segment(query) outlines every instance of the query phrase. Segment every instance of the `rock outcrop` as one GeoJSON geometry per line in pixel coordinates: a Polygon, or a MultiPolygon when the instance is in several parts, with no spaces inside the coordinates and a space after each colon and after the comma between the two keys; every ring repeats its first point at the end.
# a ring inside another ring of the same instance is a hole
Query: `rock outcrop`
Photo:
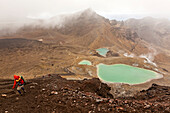
{"type": "Polygon", "coordinates": [[[12,113],[16,112],[16,108],[18,113],[23,112],[39,112],[43,113],[50,112],[58,112],[62,113],[71,112],[82,112],[80,113],[94,112],[98,113],[99,112],[105,113],[120,112],[145,112],[152,113],[150,112],[158,113],[163,112],[168,113],[170,108],[170,102],[169,104],[170,98],[170,87],[166,86],[161,86],[154,84],[148,89],[140,92],[133,97],[115,98],[109,93],[110,89],[106,84],[101,83],[99,79],[91,79],[87,80],[87,79],[81,81],[69,80],[64,79],[57,75],[47,76],[41,77],[27,81],[27,85],[25,87],[27,93],[22,96],[17,95],[14,91],[11,90],[5,93],[4,91],[9,90],[12,86],[11,87],[12,80],[1,80],[0,88],[0,92],[2,95],[0,98],[0,112],[5,113],[3,112],[8,112],[12,113]]]}

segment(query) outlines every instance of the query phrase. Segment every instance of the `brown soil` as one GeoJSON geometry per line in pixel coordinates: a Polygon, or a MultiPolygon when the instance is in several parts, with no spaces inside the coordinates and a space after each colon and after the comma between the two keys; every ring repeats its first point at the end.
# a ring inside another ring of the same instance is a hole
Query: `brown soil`
{"type": "Polygon", "coordinates": [[[140,92],[133,97],[119,98],[115,98],[109,93],[110,89],[107,85],[100,82],[99,79],[92,79],[79,81],[69,80],[64,79],[57,75],[49,75],[46,76],[26,81],[28,82],[25,88],[27,92],[22,96],[17,95],[15,91],[11,90],[12,85],[13,81],[11,80],[1,80],[0,89],[0,93],[4,95],[4,93],[8,96],[4,97],[0,97],[0,112],[2,113],[6,112],[13,113],[23,113],[29,112],[40,113],[65,113],[67,112],[82,113],[102,112],[100,113],[109,112],[136,112],[140,113],[145,112],[149,113],[150,112],[158,113],[162,112],[169,113],[170,109],[170,102],[169,104],[170,98],[170,87],[161,86],[154,84],[148,89],[140,92]],[[6,93],[5,92],[6,89],[6,93]]]}

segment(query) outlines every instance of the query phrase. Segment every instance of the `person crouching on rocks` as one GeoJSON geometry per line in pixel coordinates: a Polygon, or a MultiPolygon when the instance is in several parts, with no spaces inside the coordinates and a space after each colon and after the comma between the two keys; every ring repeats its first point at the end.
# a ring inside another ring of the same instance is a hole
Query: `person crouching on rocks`
{"type": "Polygon", "coordinates": [[[24,94],[25,93],[27,92],[24,90],[24,86],[26,83],[23,77],[21,76],[14,75],[14,83],[13,88],[14,90],[15,86],[17,86],[17,90],[20,95],[22,95],[20,90],[22,89],[24,94]]]}

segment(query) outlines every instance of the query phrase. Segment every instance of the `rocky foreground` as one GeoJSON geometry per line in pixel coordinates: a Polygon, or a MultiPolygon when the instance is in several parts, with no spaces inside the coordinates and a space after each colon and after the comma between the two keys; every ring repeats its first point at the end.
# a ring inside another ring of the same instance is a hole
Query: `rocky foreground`
{"type": "Polygon", "coordinates": [[[138,112],[140,113],[147,112],[162,113],[160,112],[169,113],[170,111],[170,87],[165,86],[161,86],[154,84],[147,90],[143,90],[137,94],[133,97],[123,98],[115,98],[109,93],[110,89],[106,84],[101,83],[99,79],[93,79],[78,81],[71,80],[67,80],[62,78],[58,75],[50,75],[38,78],[27,81],[25,88],[27,92],[22,96],[17,95],[15,90],[11,90],[13,81],[11,80],[0,80],[0,95],[1,93],[0,102],[0,113],[26,113],[24,112],[31,113],[65,113],[69,112],[82,113],[91,113],[102,112],[100,113],[109,112],[138,112]]]}

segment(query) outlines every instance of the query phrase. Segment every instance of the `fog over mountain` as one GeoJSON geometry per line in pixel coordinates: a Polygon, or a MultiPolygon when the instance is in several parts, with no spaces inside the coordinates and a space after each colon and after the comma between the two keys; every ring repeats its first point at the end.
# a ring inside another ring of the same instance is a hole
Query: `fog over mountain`
{"type": "Polygon", "coordinates": [[[45,25],[50,24],[50,26],[52,22],[54,22],[52,25],[56,25],[54,23],[59,23],[60,23],[60,27],[63,19],[63,16],[75,14],[76,12],[80,12],[88,8],[92,9],[93,10],[98,14],[107,18],[111,20],[126,20],[130,18],[133,18],[140,19],[147,16],[159,18],[170,18],[170,6],[169,8],[170,1],[168,0],[149,0],[151,1],[143,0],[125,0],[127,1],[121,0],[107,0],[107,2],[104,0],[64,0],[60,1],[56,0],[24,0],[13,0],[15,1],[8,0],[0,0],[0,28],[1,32],[0,35],[3,35],[7,30],[9,34],[11,32],[16,32],[17,29],[23,26],[28,24],[37,22],[37,19],[40,23],[42,20],[47,24],[45,25]],[[50,22],[46,21],[48,20],[52,21],[50,22]],[[53,19],[55,16],[55,20],[53,19]]]}
{"type": "MultiPolygon", "coordinates": [[[[56,15],[63,14],[73,13],[87,8],[91,8],[98,13],[103,16],[112,15],[131,15],[130,18],[136,17],[134,16],[136,15],[140,15],[153,16],[158,15],[156,16],[165,18],[169,17],[170,12],[170,6],[169,8],[170,1],[168,0],[125,0],[107,0],[107,2],[104,0],[61,0],[63,1],[55,0],[12,0],[14,1],[8,0],[0,0],[0,24],[5,23],[13,23],[18,22],[16,23],[21,23],[27,21],[24,19],[28,17],[39,18],[44,19],[52,17],[56,15]]],[[[121,18],[124,19],[124,17],[121,18]]]]}

